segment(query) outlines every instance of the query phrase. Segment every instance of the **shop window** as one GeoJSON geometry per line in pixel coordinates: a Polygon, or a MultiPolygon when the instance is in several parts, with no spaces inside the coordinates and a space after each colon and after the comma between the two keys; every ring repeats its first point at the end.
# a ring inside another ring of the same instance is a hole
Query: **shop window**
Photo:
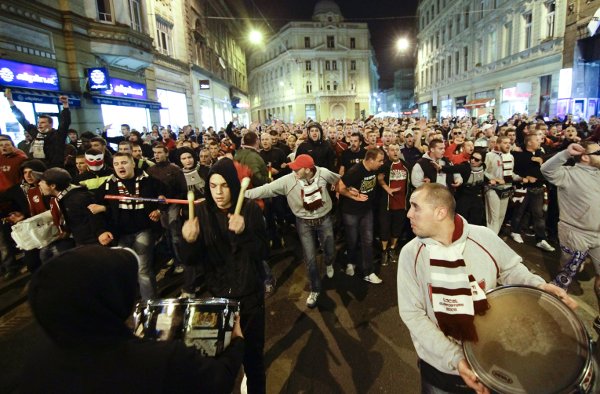
{"type": "Polygon", "coordinates": [[[171,56],[173,55],[172,36],[172,25],[162,20],[157,19],[156,23],[157,29],[157,48],[159,52],[165,55],[171,56]]]}
{"type": "Polygon", "coordinates": [[[111,2],[111,0],[97,0],[96,3],[97,3],[98,15],[98,20],[101,22],[113,22],[111,2]]]}
{"type": "Polygon", "coordinates": [[[141,32],[142,30],[141,7],[141,0],[129,0],[129,8],[130,12],[131,24],[132,29],[141,32]]]}

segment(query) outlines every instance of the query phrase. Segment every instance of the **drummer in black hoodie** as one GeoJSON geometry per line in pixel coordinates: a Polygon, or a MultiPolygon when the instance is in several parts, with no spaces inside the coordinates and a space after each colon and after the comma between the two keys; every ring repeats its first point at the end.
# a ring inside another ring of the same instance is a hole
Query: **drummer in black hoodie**
{"type": "Polygon", "coordinates": [[[311,123],[307,126],[308,134],[308,139],[299,146],[296,153],[296,157],[302,154],[307,154],[311,156],[316,166],[321,167],[325,167],[331,171],[335,171],[334,165],[335,161],[335,153],[329,143],[325,139],[321,125],[317,123],[311,123]]]}
{"type": "Polygon", "coordinates": [[[121,393],[125,394],[178,393],[231,393],[241,362],[244,346],[243,338],[236,320],[230,346],[216,358],[204,358],[192,348],[188,348],[180,341],[152,342],[135,337],[125,323],[132,313],[137,291],[137,256],[129,249],[88,246],[70,250],[49,261],[32,278],[29,288],[29,302],[35,318],[47,335],[39,346],[32,350],[23,371],[20,393],[121,393]]]}
{"type": "Polygon", "coordinates": [[[263,352],[265,333],[264,287],[259,274],[262,268],[262,261],[268,254],[268,244],[265,226],[261,210],[256,203],[250,200],[245,201],[240,214],[234,214],[235,207],[240,191],[240,183],[233,161],[227,158],[223,158],[213,165],[209,173],[209,192],[206,192],[206,201],[196,206],[194,220],[186,220],[182,230],[184,241],[182,251],[182,258],[201,262],[204,268],[205,282],[211,296],[240,300],[242,331],[246,340],[246,346],[243,363],[249,394],[264,394],[266,390],[266,383],[263,352]]]}

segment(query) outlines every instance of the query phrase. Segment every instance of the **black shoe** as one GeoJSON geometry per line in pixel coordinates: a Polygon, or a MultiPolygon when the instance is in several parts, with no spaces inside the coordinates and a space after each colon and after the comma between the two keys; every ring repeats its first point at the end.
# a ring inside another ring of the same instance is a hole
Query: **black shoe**
{"type": "Polygon", "coordinates": [[[382,252],[381,259],[381,266],[386,266],[388,265],[388,261],[390,256],[389,257],[389,252],[390,251],[386,250],[382,252]]]}

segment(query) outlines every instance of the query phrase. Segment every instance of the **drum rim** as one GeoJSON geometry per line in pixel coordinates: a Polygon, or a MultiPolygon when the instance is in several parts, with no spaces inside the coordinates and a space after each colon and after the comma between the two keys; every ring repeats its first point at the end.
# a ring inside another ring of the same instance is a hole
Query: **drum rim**
{"type": "MultiPolygon", "coordinates": [[[[556,394],[569,393],[578,388],[583,379],[589,371],[593,363],[592,351],[593,352],[591,337],[585,326],[577,314],[572,309],[565,305],[565,309],[570,316],[574,318],[581,328],[587,343],[587,359],[585,364],[576,381],[572,383],[572,387],[568,387],[565,391],[556,394]]],[[[473,362],[473,355],[466,351],[470,342],[462,342],[462,346],[463,354],[477,380],[481,382],[487,387],[493,390],[499,390],[501,389],[494,384],[489,384],[488,378],[488,374],[482,378],[482,374],[475,369],[473,362]]],[[[557,299],[562,303],[559,297],[537,287],[526,285],[506,285],[504,286],[499,286],[486,292],[486,296],[492,293],[502,290],[506,290],[512,288],[519,288],[541,292],[557,299]]]]}
{"type": "Polygon", "coordinates": [[[157,306],[177,304],[182,305],[225,305],[236,307],[240,306],[240,302],[236,300],[220,297],[207,297],[205,298],[173,298],[151,299],[140,303],[137,305],[150,306],[157,306]]]}

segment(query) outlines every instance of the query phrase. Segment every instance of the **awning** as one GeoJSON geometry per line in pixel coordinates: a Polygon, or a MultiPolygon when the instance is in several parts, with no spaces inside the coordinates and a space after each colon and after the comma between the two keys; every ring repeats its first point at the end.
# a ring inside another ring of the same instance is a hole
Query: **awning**
{"type": "Polygon", "coordinates": [[[37,90],[10,88],[15,101],[29,102],[33,103],[60,104],[58,97],[61,95],[66,95],[69,99],[69,107],[81,107],[81,96],[74,93],[56,92],[37,90]]]}
{"type": "Polygon", "coordinates": [[[486,106],[486,104],[493,100],[493,98],[479,98],[481,99],[477,99],[471,100],[465,104],[464,103],[464,108],[468,108],[470,109],[477,108],[482,108],[486,106]]]}
{"type": "Polygon", "coordinates": [[[134,99],[119,98],[107,96],[99,95],[93,95],[91,98],[94,103],[99,104],[105,104],[110,105],[130,107],[143,108],[154,110],[158,110],[162,108],[160,102],[148,100],[134,99]]]}

